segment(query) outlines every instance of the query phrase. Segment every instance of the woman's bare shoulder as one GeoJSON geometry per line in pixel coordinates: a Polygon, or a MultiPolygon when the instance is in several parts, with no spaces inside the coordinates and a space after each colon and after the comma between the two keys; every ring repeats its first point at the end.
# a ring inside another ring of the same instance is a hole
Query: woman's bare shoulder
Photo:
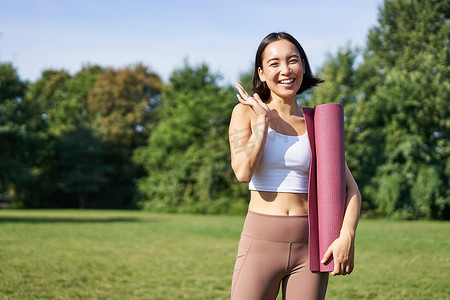
{"type": "Polygon", "coordinates": [[[252,111],[250,107],[247,105],[245,105],[241,103],[238,103],[234,106],[233,111],[233,112],[242,113],[250,113],[248,112],[252,111]]]}
{"type": "Polygon", "coordinates": [[[238,131],[241,132],[241,130],[250,131],[251,125],[256,115],[250,107],[241,103],[238,103],[234,108],[232,114],[230,122],[230,132],[234,132],[238,131]]]}
{"type": "Polygon", "coordinates": [[[237,103],[233,109],[232,116],[232,117],[243,118],[244,118],[248,120],[253,119],[257,117],[255,112],[252,110],[250,106],[242,104],[243,103],[238,103],[238,105],[237,103]]]}

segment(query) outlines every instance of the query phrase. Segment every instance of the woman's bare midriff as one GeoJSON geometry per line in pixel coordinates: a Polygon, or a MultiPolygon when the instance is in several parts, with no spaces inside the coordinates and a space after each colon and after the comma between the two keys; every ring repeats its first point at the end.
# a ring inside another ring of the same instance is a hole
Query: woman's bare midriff
{"type": "Polygon", "coordinates": [[[251,195],[249,207],[249,210],[258,213],[266,214],[270,215],[293,216],[305,215],[308,214],[308,194],[304,193],[291,193],[273,192],[255,191],[251,191],[251,195]]]}

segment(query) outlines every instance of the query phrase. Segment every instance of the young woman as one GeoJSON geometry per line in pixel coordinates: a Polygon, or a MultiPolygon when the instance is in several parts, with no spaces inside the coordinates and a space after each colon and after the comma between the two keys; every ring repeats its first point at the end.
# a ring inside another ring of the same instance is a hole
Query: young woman
{"type": "MultiPolygon", "coordinates": [[[[244,224],[233,274],[231,300],[276,299],[281,283],[283,299],[324,299],[328,281],[328,273],[311,272],[309,268],[308,243],[308,176],[311,156],[304,118],[295,96],[323,81],[313,76],[304,50],[295,38],[288,34],[282,32],[269,34],[261,42],[256,54],[253,82],[253,95],[248,94],[240,84],[236,84],[238,103],[232,113],[229,130],[232,167],[238,180],[249,184],[250,194],[249,210],[244,224]]],[[[345,215],[339,237],[334,241],[321,261],[325,262],[334,257],[334,270],[331,275],[344,275],[352,273],[354,260],[354,238],[359,216],[361,197],[356,183],[346,164],[345,175],[347,198],[345,215]]]]}

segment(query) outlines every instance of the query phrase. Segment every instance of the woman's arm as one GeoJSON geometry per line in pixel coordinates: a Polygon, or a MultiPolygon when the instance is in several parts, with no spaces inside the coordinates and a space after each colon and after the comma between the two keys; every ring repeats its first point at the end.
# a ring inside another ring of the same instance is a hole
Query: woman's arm
{"type": "Polygon", "coordinates": [[[340,235],[330,246],[324,255],[322,262],[323,263],[329,260],[332,254],[334,261],[334,269],[331,275],[346,275],[352,273],[354,266],[354,248],[355,234],[360,214],[361,202],[361,196],[357,184],[352,175],[346,163],[345,165],[346,193],[346,207],[343,222],[340,233],[340,235]]]}
{"type": "Polygon", "coordinates": [[[237,179],[241,182],[249,183],[259,164],[265,144],[269,122],[269,115],[270,111],[266,104],[264,104],[256,93],[252,98],[239,84],[235,84],[239,92],[237,96],[240,103],[234,109],[231,117],[229,129],[229,138],[231,154],[231,164],[237,179]]]}

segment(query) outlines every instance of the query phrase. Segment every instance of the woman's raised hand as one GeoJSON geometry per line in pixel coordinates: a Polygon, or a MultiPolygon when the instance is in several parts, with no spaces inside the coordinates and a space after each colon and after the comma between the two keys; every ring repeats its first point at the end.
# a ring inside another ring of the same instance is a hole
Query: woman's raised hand
{"type": "Polygon", "coordinates": [[[270,110],[268,106],[262,101],[257,93],[256,93],[252,96],[249,95],[245,90],[239,83],[235,83],[235,86],[239,93],[239,94],[236,95],[240,103],[251,107],[254,112],[259,116],[264,116],[269,117],[270,110]]]}

